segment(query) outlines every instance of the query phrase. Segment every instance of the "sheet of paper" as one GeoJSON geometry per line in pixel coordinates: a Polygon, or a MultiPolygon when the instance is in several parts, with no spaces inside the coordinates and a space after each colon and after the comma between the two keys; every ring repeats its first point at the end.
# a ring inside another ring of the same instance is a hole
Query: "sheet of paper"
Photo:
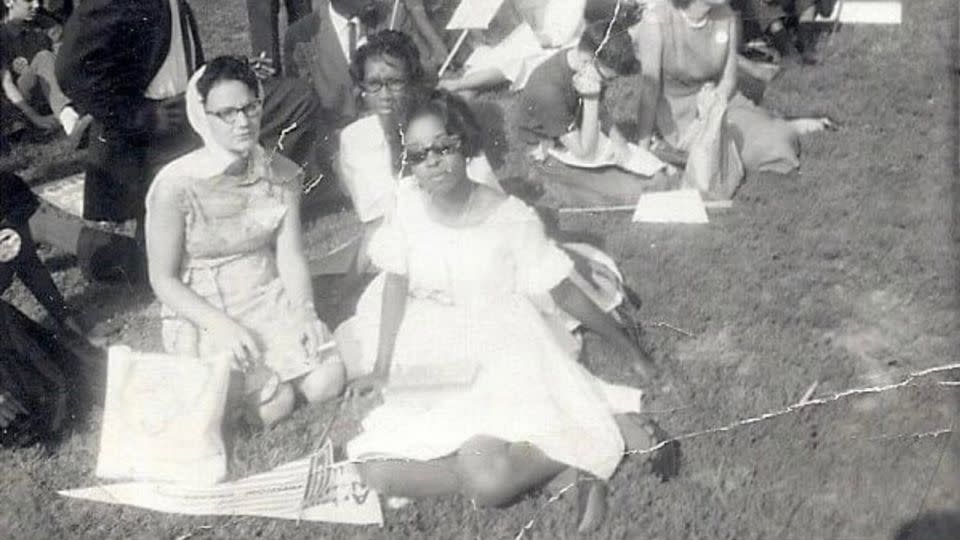
{"type": "Polygon", "coordinates": [[[836,21],[839,17],[839,22],[853,24],[901,24],[902,16],[902,4],[897,1],[849,1],[841,2],[837,1],[832,12],[828,17],[817,16],[815,20],[819,22],[836,21]]]}
{"type": "Polygon", "coordinates": [[[73,175],[42,184],[34,188],[38,196],[53,205],[75,216],[83,216],[84,173],[78,173],[73,175]]]}
{"type": "Polygon", "coordinates": [[[230,377],[230,362],[223,356],[200,359],[173,355],[136,352],[125,346],[114,346],[109,348],[107,384],[96,473],[100,478],[131,479],[210,485],[226,476],[226,455],[220,432],[230,377]]]}
{"type": "Polygon", "coordinates": [[[683,189],[671,191],[657,192],[640,195],[632,221],[637,222],[660,223],[709,223],[704,203],[698,190],[692,189],[683,189]]]}
{"type": "Polygon", "coordinates": [[[592,169],[615,166],[632,173],[644,176],[652,176],[666,167],[666,164],[650,152],[634,144],[629,144],[630,156],[624,163],[616,163],[612,158],[612,143],[608,137],[601,135],[595,155],[592,159],[584,159],[573,155],[566,149],[551,148],[548,152],[551,156],[565,164],[572,167],[592,169]]]}
{"type": "Polygon", "coordinates": [[[446,27],[447,30],[470,29],[486,29],[505,0],[462,0],[455,11],[446,27]]]}
{"type": "Polygon", "coordinates": [[[344,462],[333,464],[324,474],[325,496],[310,500],[315,503],[301,509],[311,477],[311,458],[305,458],[281,466],[265,473],[238,480],[200,488],[154,483],[120,483],[60,491],[61,496],[113,504],[128,505],[168,513],[191,515],[245,515],[284,519],[353,524],[384,524],[378,494],[365,486],[352,463],[344,462]]]}

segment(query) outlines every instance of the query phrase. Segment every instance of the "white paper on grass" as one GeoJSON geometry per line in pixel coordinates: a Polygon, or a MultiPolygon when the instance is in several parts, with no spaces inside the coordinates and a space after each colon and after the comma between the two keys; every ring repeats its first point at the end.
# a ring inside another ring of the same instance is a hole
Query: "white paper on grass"
{"type": "Polygon", "coordinates": [[[489,25],[505,0],[462,0],[459,4],[446,27],[447,30],[468,29],[486,29],[489,25]]]}
{"type": "Polygon", "coordinates": [[[697,189],[682,189],[642,194],[639,198],[632,221],[637,222],[660,223],[709,223],[704,203],[697,189]]]}
{"type": "Polygon", "coordinates": [[[226,474],[226,454],[221,435],[221,427],[230,376],[230,362],[225,356],[202,359],[171,355],[133,352],[129,347],[117,346],[109,348],[107,384],[96,475],[103,478],[144,480],[195,485],[210,485],[223,479],[226,474]]]}
{"type": "Polygon", "coordinates": [[[123,483],[60,491],[63,496],[106,503],[127,505],[168,513],[192,515],[244,515],[283,519],[353,524],[384,524],[378,495],[362,482],[354,464],[347,462],[333,464],[325,475],[328,486],[325,496],[318,503],[301,508],[310,473],[311,458],[305,458],[278,467],[268,472],[208,487],[195,487],[147,482],[123,483]]]}
{"type": "Polygon", "coordinates": [[[666,164],[652,153],[635,144],[628,144],[629,157],[624,163],[618,163],[613,160],[613,142],[605,135],[600,135],[597,145],[597,150],[594,157],[586,159],[575,156],[568,149],[552,148],[548,151],[550,155],[559,161],[571,167],[593,169],[614,166],[635,174],[649,177],[666,168],[666,164]]]}
{"type": "Polygon", "coordinates": [[[817,15],[816,22],[834,22],[838,20],[842,23],[861,24],[901,24],[902,16],[902,4],[898,1],[851,1],[839,1],[835,3],[833,12],[827,17],[817,15]]]}

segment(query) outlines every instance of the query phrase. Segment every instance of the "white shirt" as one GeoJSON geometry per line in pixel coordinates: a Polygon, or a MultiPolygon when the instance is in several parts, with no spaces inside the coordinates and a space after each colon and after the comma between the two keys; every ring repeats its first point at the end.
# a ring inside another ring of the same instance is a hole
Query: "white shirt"
{"type": "Polygon", "coordinates": [[[334,10],[331,2],[329,6],[330,21],[335,30],[340,45],[345,57],[349,63],[352,59],[350,55],[349,44],[349,26],[351,22],[355,23],[357,27],[357,40],[356,47],[358,48],[366,42],[362,26],[358,18],[347,19],[334,10]]]}
{"type": "MultiPolygon", "coordinates": [[[[167,3],[170,7],[171,29],[170,47],[163,63],[154,78],[150,83],[144,94],[147,98],[161,100],[185,93],[189,80],[188,65],[183,43],[183,29],[181,23],[178,0],[168,0],[167,3]]],[[[192,38],[189,47],[193,49],[192,38]]]]}

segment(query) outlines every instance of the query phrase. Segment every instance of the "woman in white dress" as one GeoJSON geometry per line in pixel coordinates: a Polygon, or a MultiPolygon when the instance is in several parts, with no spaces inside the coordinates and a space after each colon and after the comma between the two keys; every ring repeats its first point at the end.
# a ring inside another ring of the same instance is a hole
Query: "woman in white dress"
{"type": "Polygon", "coordinates": [[[604,486],[622,459],[627,437],[645,447],[654,444],[654,434],[624,420],[623,414],[640,409],[640,390],[604,383],[577,362],[579,345],[558,317],[545,313],[536,299],[546,297],[621,349],[642,373],[650,373],[654,367],[633,339],[569,281],[572,260],[547,237],[535,212],[519,200],[471,180],[466,172],[466,158],[480,152],[478,133],[465,103],[443,95],[415,108],[409,117],[405,137],[405,162],[415,177],[402,179],[397,190],[397,208],[372,237],[369,253],[374,263],[384,271],[384,279],[371,286],[361,299],[356,316],[336,331],[354,394],[382,393],[384,401],[363,420],[363,432],[347,444],[347,451],[368,484],[387,496],[420,497],[462,492],[480,505],[504,505],[571,466],[594,479],[582,506],[581,528],[591,528],[603,517],[604,486]]]}
{"type": "Polygon", "coordinates": [[[500,41],[492,45],[479,44],[464,63],[464,74],[459,78],[442,80],[438,86],[448,91],[468,94],[510,82],[510,91],[522,90],[533,70],[563,47],[575,45],[584,26],[584,12],[588,0],[507,0],[492,25],[515,23],[514,28],[500,41]]]}

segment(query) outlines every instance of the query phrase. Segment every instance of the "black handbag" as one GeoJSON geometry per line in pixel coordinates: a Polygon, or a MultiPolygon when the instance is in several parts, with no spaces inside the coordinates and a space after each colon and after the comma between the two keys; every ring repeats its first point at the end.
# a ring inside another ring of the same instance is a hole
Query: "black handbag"
{"type": "Polygon", "coordinates": [[[0,446],[21,446],[52,437],[62,429],[67,414],[69,399],[69,385],[61,363],[72,359],[71,353],[61,346],[53,335],[5,302],[0,301],[0,391],[18,401],[29,413],[17,416],[12,423],[5,428],[0,428],[0,446]]]}

